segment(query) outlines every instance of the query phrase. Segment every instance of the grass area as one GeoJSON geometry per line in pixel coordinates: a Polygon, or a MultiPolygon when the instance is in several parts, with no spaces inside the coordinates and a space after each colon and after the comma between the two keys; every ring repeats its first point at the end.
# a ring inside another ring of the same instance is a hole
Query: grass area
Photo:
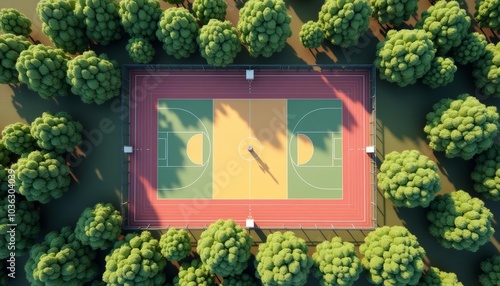
{"type": "MultiPolygon", "coordinates": [[[[68,193],[61,198],[43,206],[41,213],[43,234],[67,225],[74,225],[83,209],[98,202],[110,202],[119,208],[121,141],[119,99],[112,100],[100,106],[83,104],[78,97],[72,95],[52,101],[43,100],[24,86],[0,85],[0,128],[17,121],[30,122],[44,111],[67,111],[85,127],[84,142],[81,147],[85,155],[81,157],[69,157],[75,178],[68,193]]],[[[428,147],[423,130],[425,114],[431,110],[433,104],[445,97],[455,97],[464,91],[477,96],[486,104],[500,107],[500,99],[481,97],[474,88],[470,66],[460,66],[453,83],[446,87],[433,90],[420,83],[404,88],[377,79],[377,158],[380,163],[386,153],[408,149],[416,149],[437,162],[443,186],[441,193],[462,189],[475,196],[470,178],[471,163],[458,159],[448,160],[441,154],[436,154],[428,147]]],[[[338,48],[326,43],[317,50],[311,51],[302,47],[298,39],[298,32],[302,23],[315,19],[323,1],[286,0],[289,13],[293,17],[292,26],[293,34],[284,50],[271,58],[251,58],[244,49],[234,61],[238,64],[290,64],[373,63],[376,45],[385,34],[385,30],[372,20],[371,30],[362,38],[358,46],[346,49],[338,48]]],[[[499,254],[500,229],[492,238],[491,242],[485,245],[476,253],[443,249],[428,232],[428,223],[425,217],[426,210],[421,208],[412,209],[394,208],[390,202],[379,198],[379,225],[405,225],[418,239],[427,252],[426,262],[443,270],[457,273],[459,280],[466,285],[477,285],[480,261],[490,256],[499,254]]],[[[0,8],[10,7],[18,9],[33,20],[32,37],[44,44],[51,44],[41,31],[41,24],[35,13],[36,0],[2,0],[0,8]]],[[[297,235],[309,241],[322,241],[338,235],[349,241],[361,243],[367,231],[298,230],[297,235]]],[[[94,47],[97,53],[105,52],[121,64],[132,63],[125,50],[126,38],[105,47],[94,47]]],[[[154,63],[170,64],[177,63],[206,63],[198,54],[188,59],[178,61],[161,51],[161,45],[157,43],[154,63]]],[[[241,7],[244,1],[228,0],[228,19],[235,24],[237,20],[237,8],[241,7]]],[[[10,285],[28,285],[24,279],[22,266],[27,259],[26,255],[18,261],[18,277],[10,285]]],[[[264,240],[270,230],[252,230],[251,234],[257,243],[264,240]]],[[[496,218],[500,217],[499,203],[486,202],[496,218]]],[[[474,10],[474,2],[469,0],[462,4],[472,16],[474,10]]],[[[497,42],[496,36],[489,31],[484,31],[490,41],[497,42]]],[[[420,4],[418,15],[430,4],[424,0],[420,4]]],[[[369,285],[362,277],[356,285],[369,285]]],[[[200,231],[192,231],[193,237],[199,237],[200,231]]],[[[415,21],[413,17],[408,23],[410,27],[415,21]]],[[[311,280],[310,285],[318,285],[317,281],[311,280]]],[[[493,227],[498,228],[496,219],[493,227]]],[[[310,247],[310,252],[314,252],[314,247],[310,247]]]]}

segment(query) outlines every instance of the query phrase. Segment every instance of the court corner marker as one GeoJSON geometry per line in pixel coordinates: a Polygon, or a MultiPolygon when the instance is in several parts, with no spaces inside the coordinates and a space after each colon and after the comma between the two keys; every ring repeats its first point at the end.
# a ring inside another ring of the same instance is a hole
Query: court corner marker
{"type": "Polygon", "coordinates": [[[375,153],[375,146],[367,146],[366,149],[366,153],[371,154],[375,153]]]}
{"type": "Polygon", "coordinates": [[[254,219],[246,219],[246,228],[254,228],[255,226],[255,224],[254,219]]]}

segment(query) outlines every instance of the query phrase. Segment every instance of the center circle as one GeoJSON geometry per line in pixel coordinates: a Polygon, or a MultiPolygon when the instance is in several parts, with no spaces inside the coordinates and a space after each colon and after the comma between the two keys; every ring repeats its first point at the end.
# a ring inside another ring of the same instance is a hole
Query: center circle
{"type": "Polygon", "coordinates": [[[260,155],[262,151],[262,145],[260,141],[256,138],[252,137],[247,137],[243,139],[242,139],[238,146],[238,152],[241,157],[246,160],[255,160],[256,157],[260,156],[260,155]]]}

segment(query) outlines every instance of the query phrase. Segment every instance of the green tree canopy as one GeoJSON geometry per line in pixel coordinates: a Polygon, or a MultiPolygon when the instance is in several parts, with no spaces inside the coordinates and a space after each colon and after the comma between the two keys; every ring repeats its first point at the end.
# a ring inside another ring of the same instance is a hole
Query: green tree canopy
{"type": "Polygon", "coordinates": [[[451,158],[460,157],[467,160],[491,147],[498,132],[499,122],[498,124],[499,115],[495,106],[487,106],[483,104],[476,98],[467,94],[460,94],[457,99],[444,98],[433,106],[433,111],[426,115],[427,123],[424,128],[430,146],[434,151],[445,152],[446,157],[451,158]]]}
{"type": "Polygon", "coordinates": [[[454,62],[453,58],[436,56],[432,61],[430,70],[422,77],[422,83],[432,88],[436,88],[445,86],[452,82],[453,82],[455,73],[458,69],[454,62]]]}
{"type": "Polygon", "coordinates": [[[496,0],[481,0],[476,2],[476,10],[474,16],[475,20],[476,20],[480,27],[485,27],[490,28],[493,30],[500,31],[500,15],[498,12],[500,8],[500,1],[496,0]]]}
{"type": "Polygon", "coordinates": [[[378,228],[371,232],[365,237],[364,242],[360,247],[360,251],[363,256],[362,263],[363,267],[368,271],[368,280],[373,284],[396,285],[416,285],[420,278],[424,269],[424,261],[425,251],[420,245],[416,237],[412,234],[404,226],[386,226],[378,228]]]}
{"type": "Polygon", "coordinates": [[[485,36],[477,32],[468,33],[462,41],[460,45],[452,50],[452,56],[455,61],[459,64],[464,65],[477,61],[485,52],[486,46],[488,43],[485,36]]]}
{"type": "Polygon", "coordinates": [[[3,33],[8,34],[8,33],[23,36],[28,38],[31,32],[31,20],[23,14],[17,10],[12,8],[4,8],[0,10],[0,29],[3,33]]]}
{"type": "Polygon", "coordinates": [[[234,59],[241,50],[241,46],[238,38],[238,34],[236,28],[232,27],[231,22],[227,20],[223,22],[213,18],[209,23],[201,28],[198,35],[197,40],[202,57],[206,59],[208,64],[220,67],[224,67],[234,61],[234,59]]]}
{"type": "Polygon", "coordinates": [[[25,37],[12,34],[2,34],[0,37],[0,84],[19,83],[19,74],[16,69],[16,62],[19,57],[20,53],[28,48],[31,44],[25,37]]]}
{"type": "Polygon", "coordinates": [[[163,43],[163,48],[167,54],[173,56],[177,59],[186,58],[195,52],[196,48],[196,38],[198,34],[199,28],[195,18],[186,8],[169,8],[163,12],[158,23],[158,29],[156,33],[157,38],[163,43]]]}
{"type": "Polygon", "coordinates": [[[255,265],[256,271],[255,276],[260,279],[265,286],[298,286],[306,284],[308,274],[313,263],[312,258],[307,256],[308,250],[306,243],[303,239],[298,237],[291,231],[284,232],[286,233],[276,232],[268,235],[265,243],[259,244],[258,251],[256,255],[255,265]]]}
{"type": "Polygon", "coordinates": [[[164,271],[166,264],[166,260],[161,254],[158,240],[154,239],[149,231],[144,231],[140,234],[134,233],[127,234],[124,240],[117,242],[112,250],[105,258],[106,264],[103,276],[103,281],[110,285],[133,285],[150,286],[163,285],[166,279],[164,271]]]}
{"type": "Polygon", "coordinates": [[[394,151],[386,155],[385,159],[380,168],[380,172],[377,175],[378,188],[383,191],[385,198],[389,199],[398,207],[427,207],[434,198],[434,196],[441,188],[440,178],[437,172],[438,169],[436,164],[426,156],[422,155],[418,150],[404,150],[402,153],[394,151]]]}
{"type": "Polygon", "coordinates": [[[2,141],[6,149],[16,154],[28,153],[34,151],[36,146],[35,141],[31,134],[30,126],[22,122],[18,122],[5,126],[1,133],[2,135],[2,141]]]}
{"type": "Polygon", "coordinates": [[[55,49],[41,44],[28,46],[28,49],[24,50],[20,53],[15,66],[18,73],[18,78],[20,82],[26,84],[30,90],[37,92],[42,98],[47,99],[57,96],[66,96],[69,92],[70,87],[65,80],[67,67],[66,65],[69,58],[62,49],[55,49]]]}
{"type": "Polygon", "coordinates": [[[4,142],[3,143],[3,139],[0,139],[0,165],[7,166],[9,166],[11,161],[10,157],[12,153],[11,151],[7,149],[4,142]]]}
{"type": "Polygon", "coordinates": [[[109,59],[106,54],[96,55],[95,51],[87,51],[82,54],[72,59],[67,62],[67,83],[71,85],[71,91],[76,95],[80,96],[83,102],[89,104],[93,103],[102,104],[108,100],[120,94],[121,80],[121,72],[117,62],[109,59]]]}
{"type": "Polygon", "coordinates": [[[239,19],[237,27],[240,34],[240,41],[246,46],[251,56],[256,57],[260,56],[269,57],[276,52],[280,52],[285,46],[286,40],[291,36],[292,32],[290,28],[291,17],[287,13],[285,4],[283,0],[250,0],[239,10],[239,19]]]}
{"type": "Polygon", "coordinates": [[[466,36],[471,23],[471,20],[464,9],[460,8],[460,4],[456,1],[452,0],[453,1],[438,1],[435,5],[431,6],[428,10],[423,12],[421,20],[417,23],[416,27],[430,33],[431,35],[431,39],[434,43],[438,55],[444,55],[454,48],[460,45],[461,42],[466,36]]]}
{"type": "Polygon", "coordinates": [[[185,0],[162,0],[165,2],[171,4],[180,4],[184,3],[185,0]]]}
{"type": "Polygon", "coordinates": [[[472,74],[475,79],[475,86],[480,89],[481,93],[485,95],[491,96],[500,97],[500,42],[496,44],[491,43],[486,45],[484,53],[478,60],[473,63],[473,69],[472,74]]]}
{"type": "Polygon", "coordinates": [[[123,33],[123,29],[120,23],[120,16],[118,12],[119,9],[118,2],[114,0],[77,0],[74,12],[77,17],[85,23],[86,36],[93,42],[103,45],[107,45],[112,41],[120,39],[123,33]]]}
{"type": "Polygon", "coordinates": [[[445,272],[435,267],[430,267],[421,277],[418,286],[429,286],[444,285],[463,286],[463,283],[459,282],[456,274],[451,272],[445,272]]]}
{"type": "Polygon", "coordinates": [[[244,273],[237,275],[233,276],[225,277],[220,285],[221,286],[257,286],[261,285],[256,282],[254,276],[250,275],[246,273],[244,273]]]}
{"type": "Polygon", "coordinates": [[[17,192],[26,197],[27,201],[38,201],[45,204],[54,199],[58,199],[68,190],[71,180],[70,173],[70,169],[67,165],[63,157],[53,152],[32,151],[34,152],[24,154],[16,163],[12,165],[12,169],[15,171],[17,192]]]}
{"type": "Polygon", "coordinates": [[[30,255],[25,267],[26,277],[32,286],[55,285],[61,286],[66,285],[83,285],[87,282],[91,281],[97,274],[97,265],[94,260],[96,255],[94,251],[88,246],[84,246],[81,242],[77,240],[72,228],[68,227],[64,227],[59,231],[54,231],[47,234],[43,242],[32,247],[30,251],[30,255]]]}
{"type": "Polygon", "coordinates": [[[150,39],[154,39],[158,21],[162,12],[159,1],[157,0],[123,0],[119,2],[119,12],[122,24],[126,33],[128,33],[132,38],[139,37],[150,39]]]}
{"type": "Polygon", "coordinates": [[[170,228],[167,232],[162,234],[159,243],[162,255],[169,261],[179,261],[185,258],[190,254],[191,250],[191,238],[188,232],[184,229],[180,229],[170,228]]]}
{"type": "Polygon", "coordinates": [[[77,222],[75,230],[76,238],[82,242],[82,244],[90,246],[91,248],[95,250],[99,249],[104,250],[112,247],[117,240],[121,233],[122,217],[119,211],[115,209],[113,205],[109,203],[99,203],[94,206],[85,209],[77,222]]]}
{"type": "Polygon", "coordinates": [[[190,262],[183,263],[180,267],[178,275],[174,279],[174,286],[188,286],[192,285],[201,286],[214,286],[216,285],[214,276],[202,262],[198,259],[195,259],[190,262]]]}
{"type": "Polygon", "coordinates": [[[485,260],[480,263],[480,267],[483,273],[482,272],[479,276],[479,281],[482,286],[496,286],[500,284],[500,256],[496,255],[485,260]]]}
{"type": "Polygon", "coordinates": [[[194,0],[192,8],[194,13],[195,17],[204,24],[206,24],[212,19],[216,19],[224,22],[226,16],[227,4],[225,0],[194,0]]]}
{"type": "Polygon", "coordinates": [[[324,241],[316,246],[316,251],[312,256],[314,264],[313,273],[319,280],[321,286],[348,285],[352,285],[358,280],[363,268],[362,269],[361,260],[357,257],[355,246],[351,243],[342,241],[341,237],[335,237],[330,241],[324,241]]]}
{"type": "Polygon", "coordinates": [[[303,24],[299,33],[300,42],[301,42],[303,46],[310,49],[314,49],[319,48],[324,40],[325,36],[321,23],[317,22],[311,20],[303,24]]]}
{"type": "Polygon", "coordinates": [[[430,70],[432,61],[435,55],[435,49],[428,33],[422,30],[408,30],[404,29],[399,31],[391,30],[388,32],[385,40],[377,44],[375,64],[379,71],[380,78],[397,84],[402,87],[415,83],[417,79],[422,77],[430,70]]]}
{"type": "Polygon", "coordinates": [[[248,265],[248,261],[250,257],[250,249],[253,242],[252,238],[248,235],[247,231],[230,219],[228,220],[219,220],[211,224],[201,235],[197,245],[197,252],[200,256],[201,261],[207,266],[210,272],[216,275],[224,277],[232,275],[237,275],[242,273],[248,265]]]}
{"type": "Polygon", "coordinates": [[[373,10],[373,15],[375,19],[377,19],[380,24],[389,24],[393,26],[398,26],[409,19],[411,15],[415,13],[418,9],[418,0],[370,0],[370,5],[373,10]]]}
{"type": "Polygon", "coordinates": [[[487,150],[475,157],[475,166],[471,174],[472,179],[474,183],[474,190],[484,196],[484,198],[495,201],[500,200],[500,144],[494,144],[487,150]]]}
{"type": "Polygon", "coordinates": [[[332,44],[341,46],[343,48],[357,45],[360,37],[366,33],[369,27],[370,17],[372,10],[367,0],[326,0],[322,6],[319,14],[319,18],[318,22],[322,25],[326,37],[332,44]]]}
{"type": "Polygon", "coordinates": [[[83,126],[77,121],[73,121],[72,116],[65,112],[59,112],[52,114],[48,112],[44,112],[41,117],[37,117],[31,124],[31,134],[36,141],[39,147],[45,150],[52,151],[58,153],[73,152],[76,146],[82,142],[82,136],[83,126]]]}
{"type": "Polygon", "coordinates": [[[88,39],[85,34],[85,23],[75,15],[74,11],[75,9],[76,0],[42,0],[37,4],[36,11],[42,23],[42,32],[47,35],[57,48],[59,48],[71,54],[80,53],[86,50],[88,46],[88,39]]]}
{"type": "Polygon", "coordinates": [[[126,49],[130,57],[135,63],[139,63],[146,64],[151,62],[156,52],[153,46],[148,39],[143,38],[139,37],[140,38],[130,38],[126,46],[126,49]]]}
{"type": "Polygon", "coordinates": [[[430,223],[430,232],[444,248],[452,248],[458,250],[467,250],[475,253],[480,247],[489,241],[489,237],[495,232],[492,226],[492,220],[493,216],[490,210],[485,206],[483,201],[477,198],[472,198],[466,191],[459,190],[454,192],[446,194],[438,195],[431,204],[427,214],[427,218],[430,223]]]}

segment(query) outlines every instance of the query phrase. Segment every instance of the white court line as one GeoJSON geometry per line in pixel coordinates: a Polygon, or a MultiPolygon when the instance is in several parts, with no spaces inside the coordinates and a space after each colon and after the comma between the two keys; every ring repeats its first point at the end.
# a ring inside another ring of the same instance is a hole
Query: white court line
{"type": "Polygon", "coordinates": [[[163,157],[159,157],[156,159],[161,160],[166,160],[167,158],[167,142],[166,138],[158,138],[159,142],[160,140],[165,142],[163,146],[165,146],[164,150],[165,156],[163,157]]]}

